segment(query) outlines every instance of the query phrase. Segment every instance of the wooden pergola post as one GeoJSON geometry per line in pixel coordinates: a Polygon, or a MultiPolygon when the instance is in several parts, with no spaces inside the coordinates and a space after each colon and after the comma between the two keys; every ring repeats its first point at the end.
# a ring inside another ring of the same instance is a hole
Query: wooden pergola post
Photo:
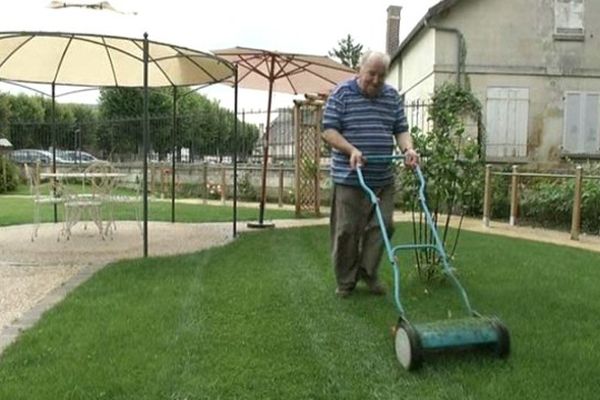
{"type": "Polygon", "coordinates": [[[492,196],[491,165],[487,164],[485,168],[485,174],[484,193],[483,216],[483,223],[485,227],[489,227],[490,223],[491,209],[492,196]]]}
{"type": "Polygon", "coordinates": [[[518,168],[515,164],[512,167],[512,176],[511,195],[510,214],[509,225],[514,226],[517,224],[518,206],[518,168]]]}
{"type": "Polygon", "coordinates": [[[575,179],[574,198],[572,215],[571,234],[571,240],[579,240],[579,237],[581,225],[581,211],[582,189],[582,182],[583,178],[582,171],[582,166],[577,166],[576,170],[575,179]]]}

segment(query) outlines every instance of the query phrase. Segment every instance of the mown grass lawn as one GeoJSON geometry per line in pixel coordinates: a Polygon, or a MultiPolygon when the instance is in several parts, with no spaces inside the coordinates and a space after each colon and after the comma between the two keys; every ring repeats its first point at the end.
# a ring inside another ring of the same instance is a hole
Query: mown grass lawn
{"type": "MultiPolygon", "coordinates": [[[[25,332],[0,358],[0,399],[569,399],[597,399],[597,380],[600,375],[600,339],[597,320],[600,309],[600,254],[528,241],[463,232],[455,264],[477,310],[499,316],[511,330],[513,348],[509,360],[500,360],[485,352],[430,357],[416,374],[403,371],[395,359],[390,329],[397,318],[391,295],[374,297],[361,288],[348,299],[336,299],[329,259],[327,226],[288,230],[273,230],[245,234],[232,244],[191,255],[122,262],[109,265],[45,315],[35,327],[25,332]]],[[[455,290],[446,283],[421,284],[409,267],[404,269],[403,302],[412,320],[428,320],[461,314],[455,290]]],[[[409,225],[399,225],[396,238],[408,237],[409,225]]],[[[391,284],[390,266],[383,265],[383,280],[391,284]]],[[[402,258],[405,265],[412,262],[408,256],[402,258]]]]}

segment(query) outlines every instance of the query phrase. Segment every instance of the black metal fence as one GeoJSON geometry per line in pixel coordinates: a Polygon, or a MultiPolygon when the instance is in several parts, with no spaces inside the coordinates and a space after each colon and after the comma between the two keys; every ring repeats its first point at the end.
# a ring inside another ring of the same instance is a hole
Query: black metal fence
{"type": "MultiPolygon", "coordinates": [[[[246,191],[251,192],[250,187],[259,188],[265,141],[265,127],[267,123],[267,113],[263,110],[243,110],[238,115],[239,124],[236,143],[233,134],[233,119],[219,120],[208,114],[180,115],[175,119],[171,116],[151,117],[149,123],[149,161],[168,172],[173,159],[179,164],[177,178],[182,183],[188,180],[195,182],[203,181],[199,176],[208,174],[206,181],[221,181],[220,174],[222,168],[226,169],[230,183],[232,157],[236,144],[240,172],[240,180],[246,186],[246,191]]],[[[125,168],[140,168],[143,153],[142,118],[133,119],[101,120],[73,124],[59,123],[14,123],[10,125],[8,138],[13,145],[13,150],[8,157],[19,164],[39,162],[43,166],[50,166],[55,152],[57,165],[66,167],[89,164],[97,159],[109,161],[125,168]]],[[[270,120],[269,155],[267,175],[267,190],[278,190],[281,169],[285,168],[285,191],[290,193],[293,188],[293,171],[296,154],[295,141],[294,111],[291,107],[272,110],[270,120]]],[[[427,126],[426,103],[413,103],[406,106],[407,118],[411,126],[427,126]]],[[[326,175],[329,153],[324,148],[320,165],[326,175]]],[[[328,184],[324,176],[323,183],[328,184]]]]}
{"type": "MultiPolygon", "coordinates": [[[[15,123],[10,125],[8,138],[13,145],[12,160],[21,163],[32,162],[51,163],[53,150],[56,149],[56,158],[58,163],[85,163],[96,158],[116,162],[130,162],[140,161],[143,153],[142,118],[134,119],[104,120],[73,124],[57,123],[15,123]]],[[[197,114],[192,116],[166,117],[151,117],[149,135],[150,161],[170,161],[174,155],[178,162],[187,163],[201,162],[230,163],[236,145],[239,162],[261,163],[265,139],[266,111],[250,111],[240,113],[237,138],[234,140],[233,121],[222,120],[216,121],[213,116],[197,114]]],[[[274,163],[284,162],[292,164],[294,157],[294,130],[292,109],[279,109],[272,112],[269,146],[269,160],[274,163]]]]}
{"type": "Polygon", "coordinates": [[[405,113],[409,127],[411,128],[415,127],[423,132],[427,132],[431,130],[432,126],[429,117],[428,109],[430,105],[430,102],[422,100],[418,100],[412,102],[405,105],[405,113]]]}

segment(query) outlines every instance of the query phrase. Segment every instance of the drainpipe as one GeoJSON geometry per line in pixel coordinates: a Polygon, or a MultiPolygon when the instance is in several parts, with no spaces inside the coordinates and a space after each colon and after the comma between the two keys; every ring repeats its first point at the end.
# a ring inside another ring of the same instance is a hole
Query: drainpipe
{"type": "Polygon", "coordinates": [[[435,24],[429,24],[429,22],[426,18],[424,21],[424,26],[432,28],[440,31],[452,33],[456,34],[457,42],[457,50],[456,73],[456,82],[459,88],[461,84],[460,74],[462,61],[461,59],[463,47],[462,44],[464,40],[464,36],[460,30],[456,28],[451,28],[439,26],[435,24]]]}

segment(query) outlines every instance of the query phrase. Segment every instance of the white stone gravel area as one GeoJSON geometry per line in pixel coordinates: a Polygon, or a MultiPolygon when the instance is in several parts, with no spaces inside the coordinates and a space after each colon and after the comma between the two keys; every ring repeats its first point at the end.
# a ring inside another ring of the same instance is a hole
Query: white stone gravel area
{"type": "MultiPolygon", "coordinates": [[[[76,226],[69,241],[60,236],[61,224],[41,224],[36,240],[31,241],[32,225],[19,225],[0,228],[0,332],[18,319],[28,310],[32,308],[54,289],[59,287],[87,267],[102,265],[122,259],[138,258],[143,256],[143,238],[137,223],[132,221],[120,221],[113,235],[103,240],[93,224],[88,224],[87,228],[76,226]]],[[[228,223],[200,224],[188,224],[161,222],[150,222],[148,230],[148,256],[169,255],[199,251],[211,247],[225,244],[232,239],[232,225],[228,223]]]]}
{"type": "Polygon", "coordinates": [[[81,270],[81,267],[75,266],[42,266],[10,265],[0,265],[0,331],[21,316],[23,312],[30,309],[40,301],[50,292],[55,288],[62,285],[81,270]]]}

